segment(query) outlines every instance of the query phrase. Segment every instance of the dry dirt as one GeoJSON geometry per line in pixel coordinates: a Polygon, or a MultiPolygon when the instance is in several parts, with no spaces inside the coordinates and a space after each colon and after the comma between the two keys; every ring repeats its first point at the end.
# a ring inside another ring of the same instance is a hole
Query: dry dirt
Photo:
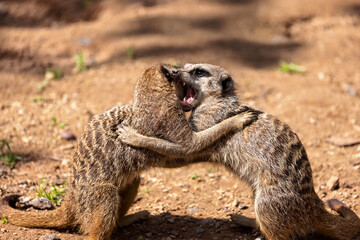
{"type": "MultiPolygon", "coordinates": [[[[145,68],[160,62],[168,63],[205,62],[221,65],[230,71],[237,83],[239,98],[246,103],[276,116],[288,123],[299,136],[306,148],[312,166],[316,191],[323,200],[337,198],[343,201],[360,216],[360,145],[339,147],[327,139],[334,138],[341,143],[354,139],[360,140],[360,4],[358,0],[294,0],[290,1],[276,0],[187,0],[181,1],[159,0],[80,0],[68,1],[16,0],[0,0],[0,138],[10,142],[13,152],[23,158],[11,168],[0,162],[0,178],[1,196],[14,193],[35,197],[38,184],[43,179],[59,184],[68,177],[68,166],[76,141],[67,141],[60,138],[62,130],[71,130],[78,138],[83,128],[93,114],[101,113],[115,105],[131,103],[135,82],[145,68]],[[277,69],[281,60],[297,63],[307,67],[306,74],[290,74],[281,72],[277,69]],[[51,81],[42,91],[35,87],[43,81],[47,67],[60,68],[65,76],[61,79],[51,81]],[[74,54],[83,52],[89,71],[74,73],[74,54]],[[331,191],[326,184],[331,177],[339,178],[340,184],[338,189],[331,191]],[[53,125],[52,116],[60,123],[65,123],[65,129],[53,125]]],[[[259,232],[232,226],[227,214],[236,213],[253,216],[253,207],[251,193],[246,185],[222,168],[209,165],[194,165],[189,167],[170,170],[152,169],[142,174],[142,181],[137,200],[129,212],[148,210],[152,215],[147,219],[113,233],[112,239],[247,239],[264,238],[259,232]]],[[[43,229],[29,229],[1,223],[0,239],[40,239],[48,233],[54,233],[62,239],[85,239],[75,232],[43,229]]]]}

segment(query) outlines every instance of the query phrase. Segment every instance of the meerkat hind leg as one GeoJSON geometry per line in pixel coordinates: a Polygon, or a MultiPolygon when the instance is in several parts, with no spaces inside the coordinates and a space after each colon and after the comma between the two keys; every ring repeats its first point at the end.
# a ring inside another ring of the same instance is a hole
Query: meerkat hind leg
{"type": "Polygon", "coordinates": [[[110,184],[102,184],[96,187],[96,192],[94,198],[99,204],[99,205],[95,207],[94,212],[92,216],[92,222],[90,232],[90,240],[100,240],[109,239],[111,235],[117,224],[118,213],[119,207],[119,202],[120,200],[118,192],[118,188],[110,184]]]}
{"type": "Polygon", "coordinates": [[[124,216],[132,204],[133,204],[138,191],[138,189],[140,182],[140,178],[138,175],[131,183],[127,185],[122,189],[121,189],[119,193],[121,200],[120,205],[118,226],[121,227],[126,227],[139,220],[145,219],[149,214],[149,212],[145,210],[137,212],[138,213],[131,214],[124,216]]]}

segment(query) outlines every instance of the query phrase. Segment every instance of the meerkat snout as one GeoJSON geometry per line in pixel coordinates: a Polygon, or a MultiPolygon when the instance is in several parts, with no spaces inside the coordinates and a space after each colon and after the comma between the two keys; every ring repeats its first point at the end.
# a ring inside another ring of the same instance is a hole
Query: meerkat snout
{"type": "Polygon", "coordinates": [[[179,73],[179,71],[175,69],[174,68],[171,72],[172,77],[176,77],[179,73]]]}

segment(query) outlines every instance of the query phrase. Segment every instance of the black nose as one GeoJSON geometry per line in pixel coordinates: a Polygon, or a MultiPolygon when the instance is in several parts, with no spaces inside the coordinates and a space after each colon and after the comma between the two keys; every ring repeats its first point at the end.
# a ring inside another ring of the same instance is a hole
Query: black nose
{"type": "Polygon", "coordinates": [[[168,65],[161,65],[161,70],[163,75],[170,81],[174,80],[179,74],[179,71],[168,65]]]}
{"type": "Polygon", "coordinates": [[[179,73],[179,71],[174,69],[171,71],[171,73],[172,77],[176,77],[179,73]]]}

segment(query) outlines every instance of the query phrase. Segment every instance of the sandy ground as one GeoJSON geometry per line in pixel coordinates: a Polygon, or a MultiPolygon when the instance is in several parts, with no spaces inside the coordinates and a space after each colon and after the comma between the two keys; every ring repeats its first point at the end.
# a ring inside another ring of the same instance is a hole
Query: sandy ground
{"type": "MultiPolygon", "coordinates": [[[[177,1],[163,0],[45,1],[35,0],[19,1],[1,0],[0,5],[0,139],[7,139],[14,153],[23,158],[12,168],[0,163],[0,190],[1,196],[14,193],[35,197],[38,184],[43,179],[58,184],[65,180],[69,172],[69,164],[76,142],[61,139],[61,131],[70,129],[78,138],[92,115],[103,112],[115,105],[131,103],[136,80],[145,68],[159,62],[168,63],[205,62],[220,65],[229,70],[236,82],[239,98],[246,103],[276,116],[291,126],[305,145],[312,167],[316,191],[323,200],[339,198],[360,215],[360,144],[346,147],[336,146],[360,139],[360,3],[356,0],[294,0],[290,1],[274,0],[217,0],[177,1]],[[281,60],[299,64],[308,68],[305,74],[290,74],[278,71],[281,60]],[[42,82],[48,67],[62,69],[63,78],[50,81],[42,91],[36,87],[42,82]],[[83,72],[74,72],[74,54],[82,52],[89,69],[83,72]],[[339,188],[331,191],[327,183],[332,177],[339,178],[339,188]],[[57,125],[53,124],[52,117],[56,117],[57,125]],[[58,123],[65,123],[62,129],[58,123]]],[[[239,213],[249,216],[254,216],[251,192],[245,184],[221,167],[201,164],[177,169],[152,169],[142,174],[142,180],[137,199],[130,211],[148,210],[152,215],[145,220],[114,232],[112,239],[246,239],[265,238],[257,231],[235,227],[229,220],[228,213],[239,213]]],[[[0,239],[39,239],[52,232],[62,239],[86,239],[74,231],[64,230],[30,229],[2,223],[0,239]]]]}

